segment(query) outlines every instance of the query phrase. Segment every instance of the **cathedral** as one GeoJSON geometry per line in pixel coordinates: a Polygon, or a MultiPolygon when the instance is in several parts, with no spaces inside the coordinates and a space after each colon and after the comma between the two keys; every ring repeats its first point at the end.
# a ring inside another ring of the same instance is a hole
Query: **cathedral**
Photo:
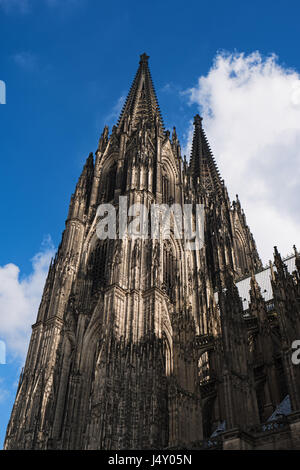
{"type": "Polygon", "coordinates": [[[4,449],[78,449],[82,450],[167,449],[300,449],[300,366],[293,359],[293,343],[300,339],[300,256],[295,246],[293,255],[284,260],[275,246],[273,260],[268,267],[263,267],[239,199],[231,201],[206,137],[201,116],[195,115],[192,150],[189,160],[182,156],[175,126],[172,133],[165,130],[149,68],[147,54],[141,54],[138,69],[118,121],[111,131],[104,127],[95,155],[91,153],[87,159],[71,199],[64,232],[56,256],[51,262],[24,367],[22,371],[5,441],[4,449]],[[200,204],[203,209],[203,242],[198,250],[187,249],[184,238],[175,237],[173,214],[169,238],[149,236],[141,238],[121,237],[101,238],[97,235],[98,207],[102,204],[112,204],[118,214],[120,196],[127,198],[128,207],[139,203],[149,209],[153,204],[173,205],[200,204]]]}

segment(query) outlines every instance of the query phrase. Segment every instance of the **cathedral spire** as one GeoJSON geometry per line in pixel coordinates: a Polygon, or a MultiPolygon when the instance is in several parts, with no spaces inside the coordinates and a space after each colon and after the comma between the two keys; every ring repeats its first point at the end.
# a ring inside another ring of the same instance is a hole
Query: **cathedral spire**
{"type": "Polygon", "coordinates": [[[251,302],[254,306],[255,305],[257,300],[263,301],[263,297],[262,296],[260,287],[255,277],[254,271],[252,270],[250,281],[250,292],[249,290],[251,302]]]}
{"type": "Polygon", "coordinates": [[[283,261],[278,251],[277,246],[274,246],[274,263],[276,267],[277,271],[277,272],[280,276],[280,277],[284,278],[285,276],[286,270],[287,272],[286,266],[283,261]]]}
{"type": "Polygon", "coordinates": [[[293,245],[293,247],[295,255],[295,264],[300,274],[300,255],[295,245],[293,245]]]}
{"type": "Polygon", "coordinates": [[[163,122],[160,111],[149,68],[148,63],[149,56],[147,54],[143,53],[140,57],[139,67],[124,105],[118,122],[118,128],[122,129],[126,121],[131,128],[136,128],[139,121],[144,120],[150,122],[154,122],[157,120],[163,129],[163,122]]]}
{"type": "Polygon", "coordinates": [[[221,192],[223,186],[221,178],[206,136],[202,126],[202,118],[197,114],[194,118],[194,132],[190,164],[191,173],[194,183],[196,183],[198,178],[203,189],[209,192],[215,192],[213,191],[221,192]]]}

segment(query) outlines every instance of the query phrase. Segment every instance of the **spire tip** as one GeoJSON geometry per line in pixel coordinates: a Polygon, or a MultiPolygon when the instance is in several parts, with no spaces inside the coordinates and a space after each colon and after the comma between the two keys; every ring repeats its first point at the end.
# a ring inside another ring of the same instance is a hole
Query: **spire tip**
{"type": "Polygon", "coordinates": [[[199,124],[201,125],[203,118],[198,114],[197,113],[194,117],[194,125],[199,124]]]}
{"type": "Polygon", "coordinates": [[[144,53],[140,55],[140,64],[145,63],[143,64],[148,64],[148,62],[149,56],[145,53],[144,53]]]}

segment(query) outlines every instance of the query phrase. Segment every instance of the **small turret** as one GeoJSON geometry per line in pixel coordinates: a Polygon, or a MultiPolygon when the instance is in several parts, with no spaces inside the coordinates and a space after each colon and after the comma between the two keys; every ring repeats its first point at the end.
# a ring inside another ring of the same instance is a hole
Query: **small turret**
{"type": "Polygon", "coordinates": [[[282,260],[281,256],[278,251],[277,246],[274,246],[274,263],[276,267],[278,275],[281,277],[285,277],[285,272],[286,274],[287,270],[286,266],[282,260]]]}
{"type": "Polygon", "coordinates": [[[296,246],[294,245],[293,247],[295,255],[295,261],[296,267],[300,275],[300,255],[298,251],[297,250],[296,246]]]}
{"type": "Polygon", "coordinates": [[[102,152],[100,153],[104,152],[104,151],[106,147],[108,142],[108,138],[109,130],[108,126],[105,126],[101,135],[101,137],[100,137],[97,151],[102,152]]]}
{"type": "Polygon", "coordinates": [[[76,217],[82,220],[88,208],[93,178],[94,168],[94,162],[93,153],[90,153],[83,168],[82,172],[77,183],[75,191],[71,198],[70,206],[69,209],[68,220],[76,217]]]}

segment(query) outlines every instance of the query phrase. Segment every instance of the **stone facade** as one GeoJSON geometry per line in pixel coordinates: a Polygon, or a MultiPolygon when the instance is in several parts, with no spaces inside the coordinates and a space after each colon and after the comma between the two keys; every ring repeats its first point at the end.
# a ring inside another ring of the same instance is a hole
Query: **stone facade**
{"type": "Polygon", "coordinates": [[[189,163],[182,157],[176,130],[165,132],[148,65],[148,57],[144,53],[117,125],[110,131],[105,127],[94,156],[90,154],[72,196],[66,225],[58,251],[50,267],[7,432],[4,449],[112,449],[219,448],[229,449],[276,448],[275,441],[289,448],[300,448],[300,422],[297,412],[300,408],[300,386],[299,369],[291,363],[292,341],[300,337],[300,258],[295,248],[296,270],[290,274],[276,249],[271,271],[273,295],[272,307],[263,297],[255,276],[263,268],[238,198],[231,204],[224,182],[220,176],[199,117],[195,115],[193,145],[189,163]],[[99,239],[96,232],[97,208],[100,203],[112,203],[119,210],[119,195],[128,197],[128,204],[141,203],[150,208],[153,203],[202,204],[204,208],[204,245],[197,251],[186,250],[184,239],[176,239],[171,229],[171,239],[99,239]],[[288,394],[293,412],[283,420],[264,424],[288,394]],[[245,313],[236,282],[251,275],[250,304],[245,313]]]}

